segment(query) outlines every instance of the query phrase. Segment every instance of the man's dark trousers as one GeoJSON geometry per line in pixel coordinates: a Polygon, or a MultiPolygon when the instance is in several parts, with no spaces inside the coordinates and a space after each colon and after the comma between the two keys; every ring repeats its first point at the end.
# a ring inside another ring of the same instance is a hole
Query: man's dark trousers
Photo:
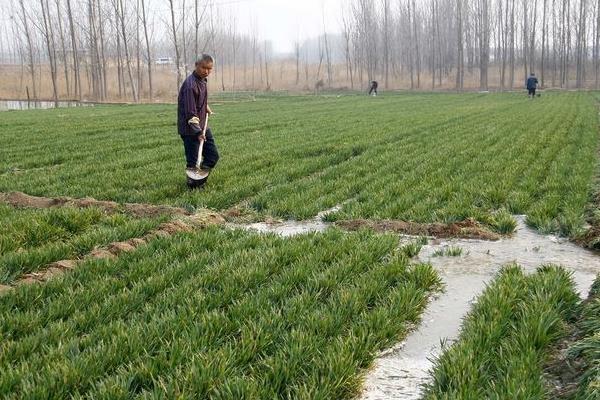
{"type": "MultiPolygon", "coordinates": [[[[209,127],[206,131],[206,139],[203,146],[201,169],[211,169],[215,167],[219,159],[218,150],[209,127]]],[[[195,168],[198,160],[198,154],[200,143],[197,135],[181,135],[184,145],[185,154],[186,158],[187,168],[195,168]]]]}
{"type": "Polygon", "coordinates": [[[529,88],[528,91],[528,95],[534,97],[535,97],[536,92],[536,88],[529,88]]]}

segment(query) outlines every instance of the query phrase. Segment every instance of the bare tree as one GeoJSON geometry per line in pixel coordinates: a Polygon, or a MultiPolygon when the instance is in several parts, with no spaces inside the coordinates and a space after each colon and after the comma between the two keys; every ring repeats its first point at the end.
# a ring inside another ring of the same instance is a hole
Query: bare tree
{"type": "Polygon", "coordinates": [[[479,19],[478,24],[481,31],[479,35],[479,43],[480,81],[480,90],[488,90],[488,69],[490,48],[490,27],[488,11],[488,0],[478,0],[478,11],[479,19]]]}
{"type": "Polygon", "coordinates": [[[331,88],[332,80],[332,67],[330,50],[325,25],[324,12],[323,14],[323,26],[324,34],[323,32],[324,44],[324,48],[326,57],[327,69],[327,75],[328,87],[331,88]]]}
{"type": "Polygon", "coordinates": [[[414,39],[415,55],[417,75],[417,88],[420,88],[421,62],[419,48],[419,38],[417,26],[417,18],[416,11],[415,0],[412,0],[413,22],[414,39]]]}
{"type": "Polygon", "coordinates": [[[385,89],[389,89],[389,74],[390,52],[390,16],[391,18],[390,1],[388,0],[383,0],[383,17],[384,21],[383,28],[383,49],[384,79],[385,89]]]}
{"type": "Polygon", "coordinates": [[[595,29],[594,42],[594,52],[593,57],[594,57],[595,83],[595,88],[598,89],[599,87],[599,79],[600,65],[599,61],[600,45],[600,0],[597,0],[595,13],[596,13],[595,29]]]}
{"type": "Polygon", "coordinates": [[[61,44],[61,61],[63,65],[65,78],[66,89],[66,93],[69,98],[71,94],[70,89],[70,83],[68,67],[68,62],[66,54],[66,49],[63,28],[63,20],[61,10],[60,0],[55,0],[56,9],[57,13],[57,17],[59,36],[61,44]]]}
{"type": "Polygon", "coordinates": [[[267,46],[267,42],[265,39],[264,44],[264,58],[265,68],[266,86],[266,90],[269,91],[271,90],[271,84],[269,80],[269,70],[268,57],[267,46]]]}
{"type": "Polygon", "coordinates": [[[74,78],[74,89],[77,94],[79,100],[82,100],[82,95],[80,73],[78,52],[76,35],[75,34],[75,30],[71,5],[71,0],[66,0],[67,8],[67,15],[69,22],[69,28],[71,40],[72,54],[73,58],[74,78]]]}
{"type": "Polygon", "coordinates": [[[343,17],[343,27],[344,48],[346,65],[347,77],[350,79],[351,89],[354,89],[354,82],[353,69],[351,55],[351,36],[350,27],[349,23],[345,17],[343,17]]]}
{"type": "Polygon", "coordinates": [[[148,32],[148,22],[146,14],[145,0],[141,0],[142,18],[142,23],[143,27],[146,46],[146,54],[148,74],[148,79],[149,87],[148,92],[149,100],[152,101],[153,99],[153,92],[152,69],[152,62],[151,49],[149,37],[148,32]]]}
{"type": "Polygon", "coordinates": [[[182,0],[182,5],[181,9],[183,10],[181,13],[181,22],[180,24],[182,28],[182,47],[181,51],[183,62],[184,76],[187,76],[188,72],[187,48],[186,37],[186,29],[185,31],[186,23],[186,19],[187,13],[186,11],[185,0],[182,0]]]}
{"type": "Polygon", "coordinates": [[[101,80],[101,88],[100,92],[102,101],[106,99],[108,95],[107,72],[107,61],[105,51],[105,44],[104,25],[105,17],[102,10],[101,5],[101,0],[96,0],[97,14],[98,37],[99,43],[99,62],[98,66],[99,72],[99,76],[101,80]]]}
{"type": "Polygon", "coordinates": [[[20,15],[22,24],[24,29],[27,41],[27,42],[29,69],[31,75],[33,98],[36,99],[37,97],[34,62],[33,49],[32,37],[29,29],[29,23],[25,9],[24,0],[19,0],[22,14],[20,15]]]}
{"type": "Polygon", "coordinates": [[[180,55],[178,42],[177,35],[177,28],[175,23],[174,4],[173,0],[168,0],[170,5],[172,35],[172,37],[175,53],[175,58],[177,73],[177,88],[181,87],[180,86],[182,81],[180,63],[180,55]]]}
{"type": "Polygon", "coordinates": [[[121,99],[126,93],[123,65],[121,45],[121,36],[119,26],[119,19],[118,17],[120,13],[120,8],[118,0],[113,0],[113,4],[115,16],[114,21],[114,29],[116,40],[117,62],[117,69],[118,91],[118,95],[121,99]]]}
{"type": "Polygon", "coordinates": [[[457,40],[457,62],[456,85],[456,90],[462,90],[464,86],[464,58],[463,35],[463,22],[462,17],[463,11],[462,0],[456,0],[456,18],[457,40]]]}
{"type": "Polygon", "coordinates": [[[515,33],[516,29],[515,24],[515,0],[511,0],[510,29],[510,66],[509,83],[509,87],[512,91],[514,85],[515,71],[515,33]]]}
{"type": "Polygon", "coordinates": [[[102,94],[101,72],[100,61],[100,53],[98,47],[98,41],[96,23],[96,13],[95,0],[88,0],[87,4],[88,6],[88,37],[90,53],[90,63],[88,75],[88,84],[91,84],[93,96],[96,100],[102,100],[102,94]]]}
{"type": "Polygon", "coordinates": [[[136,17],[136,75],[137,89],[138,97],[142,99],[143,87],[141,73],[141,51],[140,28],[140,19],[141,21],[140,12],[140,0],[136,0],[136,7],[135,11],[136,17]]]}
{"type": "Polygon", "coordinates": [[[47,49],[51,72],[51,76],[53,92],[53,96],[55,107],[58,107],[58,91],[57,84],[56,61],[56,56],[54,42],[54,37],[52,28],[52,24],[50,12],[48,5],[48,0],[40,0],[43,21],[42,32],[46,42],[47,49]]]}
{"type": "Polygon", "coordinates": [[[296,86],[298,86],[300,78],[300,43],[301,42],[297,41],[294,44],[294,49],[296,68],[296,78],[295,82],[296,86]]]}
{"type": "Polygon", "coordinates": [[[586,33],[587,5],[587,0],[580,0],[579,17],[579,21],[577,30],[576,59],[576,88],[582,88],[585,80],[585,72],[586,50],[586,33]]]}
{"type": "Polygon", "coordinates": [[[547,9],[548,0],[543,0],[542,33],[542,48],[540,64],[541,72],[541,86],[544,87],[545,85],[545,70],[547,54],[548,54],[547,49],[548,42],[547,38],[548,32],[547,9]]]}

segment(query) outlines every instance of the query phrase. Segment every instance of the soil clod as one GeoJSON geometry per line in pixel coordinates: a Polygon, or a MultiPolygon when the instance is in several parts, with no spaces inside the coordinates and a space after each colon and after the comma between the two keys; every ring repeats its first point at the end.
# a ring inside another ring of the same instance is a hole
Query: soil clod
{"type": "Polygon", "coordinates": [[[110,259],[115,258],[115,255],[109,251],[105,249],[94,249],[89,255],[90,258],[99,259],[110,259]]]}

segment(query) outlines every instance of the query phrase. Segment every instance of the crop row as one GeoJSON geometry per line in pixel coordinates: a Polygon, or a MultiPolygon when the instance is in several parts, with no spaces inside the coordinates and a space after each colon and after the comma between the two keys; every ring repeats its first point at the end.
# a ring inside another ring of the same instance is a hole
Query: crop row
{"type": "Polygon", "coordinates": [[[140,236],[154,228],[161,222],[162,218],[146,219],[135,219],[122,214],[108,215],[98,209],[63,208],[31,210],[17,209],[0,204],[0,225],[3,229],[0,233],[0,284],[10,284],[21,275],[35,271],[48,264],[60,260],[77,258],[87,253],[95,247],[140,236]]]}
{"type": "Polygon", "coordinates": [[[182,178],[183,153],[179,138],[175,134],[174,108],[169,106],[99,107],[93,109],[45,111],[32,126],[25,114],[12,113],[0,123],[0,137],[5,145],[0,151],[0,191],[19,190],[38,195],[92,196],[101,199],[199,206],[222,209],[243,203],[255,212],[286,218],[306,219],[341,202],[347,202],[333,218],[343,219],[360,218],[450,222],[470,217],[485,221],[498,209],[527,214],[529,223],[543,231],[558,231],[571,236],[583,226],[583,211],[588,200],[590,184],[595,173],[598,125],[594,98],[584,93],[551,93],[535,103],[514,94],[399,94],[372,98],[353,96],[331,97],[270,97],[251,102],[215,105],[216,114],[211,123],[223,158],[203,193],[187,193],[182,178]],[[19,138],[25,128],[31,137],[25,144],[19,138]]]}
{"type": "Polygon", "coordinates": [[[567,361],[570,366],[575,366],[576,370],[573,374],[576,378],[575,387],[569,398],[573,400],[591,400],[600,398],[600,275],[599,275],[592,289],[589,299],[582,304],[580,317],[576,325],[578,334],[578,338],[575,342],[571,344],[567,350],[567,361]]]}
{"type": "Polygon", "coordinates": [[[114,260],[90,260],[69,274],[40,285],[20,287],[8,296],[0,296],[0,398],[180,398],[249,399],[280,398],[311,399],[350,398],[358,391],[361,372],[370,365],[377,351],[399,340],[419,318],[431,293],[439,288],[439,278],[429,265],[409,266],[407,254],[397,248],[397,238],[366,233],[346,234],[335,230],[287,239],[221,229],[208,229],[192,234],[180,234],[168,239],[158,239],[114,260]]]}
{"type": "Polygon", "coordinates": [[[525,275],[521,268],[513,265],[505,267],[492,283],[478,299],[472,310],[464,320],[458,340],[446,349],[436,362],[432,374],[432,382],[428,385],[424,399],[543,399],[548,398],[548,390],[543,375],[543,368],[552,345],[565,334],[568,321],[573,318],[579,301],[570,274],[561,268],[551,266],[541,267],[535,274],[525,275]]]}

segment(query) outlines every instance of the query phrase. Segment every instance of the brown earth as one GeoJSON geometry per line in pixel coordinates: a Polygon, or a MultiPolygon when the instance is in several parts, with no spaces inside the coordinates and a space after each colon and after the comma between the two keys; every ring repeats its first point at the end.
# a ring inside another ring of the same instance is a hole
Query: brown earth
{"type": "Polygon", "coordinates": [[[590,226],[581,236],[574,238],[574,242],[580,246],[588,249],[595,250],[600,250],[600,226],[590,226]]]}
{"type": "Polygon", "coordinates": [[[186,215],[191,215],[190,212],[182,208],[161,205],[157,205],[133,203],[126,203],[122,205],[113,201],[104,201],[91,198],[76,199],[69,197],[61,197],[53,198],[33,196],[20,192],[10,192],[8,193],[0,193],[0,203],[5,203],[20,208],[44,208],[61,207],[65,206],[81,208],[99,208],[109,213],[116,213],[122,211],[135,217],[155,217],[163,215],[181,216],[186,215]]]}
{"type": "Polygon", "coordinates": [[[351,231],[355,231],[364,228],[372,229],[377,232],[390,232],[418,236],[429,236],[437,238],[461,238],[470,239],[499,240],[501,236],[490,231],[473,219],[469,219],[459,222],[449,224],[437,223],[419,223],[394,220],[386,220],[374,221],[362,219],[350,220],[337,221],[335,224],[340,227],[351,231]]]}

